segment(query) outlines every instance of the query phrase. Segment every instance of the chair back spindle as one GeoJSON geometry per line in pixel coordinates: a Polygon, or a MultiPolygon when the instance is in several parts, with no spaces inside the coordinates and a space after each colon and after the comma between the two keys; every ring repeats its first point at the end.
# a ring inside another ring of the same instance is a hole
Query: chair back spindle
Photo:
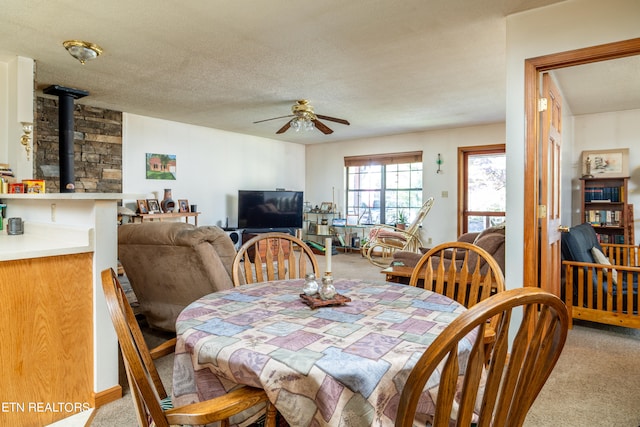
{"type": "Polygon", "coordinates": [[[309,246],[300,239],[287,233],[272,232],[258,234],[243,244],[235,256],[232,267],[232,279],[234,286],[239,286],[244,284],[257,283],[279,279],[280,280],[286,279],[303,278],[307,272],[311,272],[318,276],[319,270],[316,258],[309,246]]]}
{"type": "Polygon", "coordinates": [[[435,412],[431,423],[434,427],[467,426],[476,421],[478,426],[517,427],[522,425],[530,408],[556,364],[566,341],[568,326],[568,315],[566,307],[558,297],[534,287],[528,287],[504,291],[480,302],[454,319],[426,350],[412,369],[402,390],[395,427],[413,427],[418,403],[427,382],[437,368],[441,372],[435,399],[435,412]],[[488,327],[487,319],[498,318],[495,345],[490,348],[488,353],[482,337],[488,327]],[[473,339],[467,365],[461,368],[458,358],[458,345],[468,346],[467,339],[473,339]],[[522,317],[519,325],[511,325],[519,317],[512,314],[515,308],[522,309],[522,317]],[[509,355],[509,338],[510,328],[516,331],[509,355]]]}

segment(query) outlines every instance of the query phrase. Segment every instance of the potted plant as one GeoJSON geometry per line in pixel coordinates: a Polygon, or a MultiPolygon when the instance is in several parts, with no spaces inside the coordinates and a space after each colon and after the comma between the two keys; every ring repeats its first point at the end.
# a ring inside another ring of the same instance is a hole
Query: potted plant
{"type": "Polygon", "coordinates": [[[406,225],[408,221],[408,219],[404,211],[399,211],[396,220],[396,228],[401,229],[399,230],[404,230],[406,225]]]}

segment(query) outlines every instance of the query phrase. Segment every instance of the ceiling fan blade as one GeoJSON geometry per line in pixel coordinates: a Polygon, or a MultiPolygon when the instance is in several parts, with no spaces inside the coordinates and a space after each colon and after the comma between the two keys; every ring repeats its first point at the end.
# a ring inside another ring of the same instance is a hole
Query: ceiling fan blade
{"type": "Polygon", "coordinates": [[[315,127],[323,133],[326,134],[330,134],[334,131],[321,122],[319,120],[315,119],[316,120],[312,120],[315,125],[315,127]]]}
{"type": "Polygon", "coordinates": [[[293,117],[293,114],[291,114],[289,115],[277,117],[272,118],[263,120],[255,121],[252,123],[254,124],[268,121],[273,120],[290,117],[293,117]]]}
{"type": "Polygon", "coordinates": [[[331,117],[322,115],[316,114],[316,117],[326,120],[327,120],[339,123],[346,125],[350,125],[350,124],[347,120],[336,118],[331,117]]]}
{"type": "Polygon", "coordinates": [[[280,134],[285,132],[290,128],[291,124],[291,122],[289,121],[281,128],[276,132],[276,134],[280,134]]]}

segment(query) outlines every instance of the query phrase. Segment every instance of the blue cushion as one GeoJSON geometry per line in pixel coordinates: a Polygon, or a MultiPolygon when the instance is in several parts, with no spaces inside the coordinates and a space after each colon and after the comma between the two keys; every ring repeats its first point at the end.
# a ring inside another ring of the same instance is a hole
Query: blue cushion
{"type": "Polygon", "coordinates": [[[564,259],[573,261],[594,263],[595,261],[590,250],[595,247],[602,251],[602,248],[599,243],[594,228],[588,223],[584,223],[570,228],[568,232],[562,234],[562,255],[564,259]]]}

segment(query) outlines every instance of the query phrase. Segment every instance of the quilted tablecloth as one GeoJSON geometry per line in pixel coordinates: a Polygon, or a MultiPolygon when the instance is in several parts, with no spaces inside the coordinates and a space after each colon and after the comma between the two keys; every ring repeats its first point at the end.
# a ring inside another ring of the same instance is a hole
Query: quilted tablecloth
{"type": "MultiPolygon", "coordinates": [[[[176,324],[178,337],[176,349],[173,383],[174,404],[181,405],[214,397],[240,384],[263,388],[280,413],[291,426],[393,426],[402,387],[415,362],[439,333],[465,308],[449,298],[419,288],[384,282],[375,283],[358,280],[336,279],[334,283],[339,293],[352,299],[345,305],[312,309],[299,298],[304,280],[276,281],[244,286],[208,295],[189,305],[179,316],[176,324]]],[[[428,414],[434,410],[430,393],[425,392],[418,411],[428,414]]],[[[471,346],[471,340],[461,346],[461,371],[465,366],[466,355],[471,346]]],[[[425,387],[432,392],[440,380],[436,372],[425,387]]]]}

